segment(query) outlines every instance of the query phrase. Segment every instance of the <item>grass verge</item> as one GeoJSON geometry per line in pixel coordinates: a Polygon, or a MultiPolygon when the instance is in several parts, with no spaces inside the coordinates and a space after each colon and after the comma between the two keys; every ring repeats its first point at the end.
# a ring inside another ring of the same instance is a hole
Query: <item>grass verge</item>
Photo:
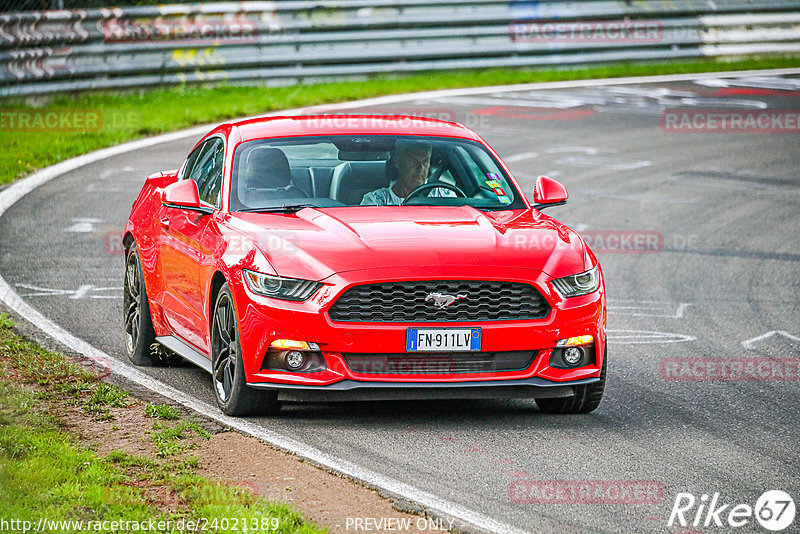
{"type": "Polygon", "coordinates": [[[277,110],[372,97],[382,95],[451,88],[521,83],[731,70],[745,70],[796,67],[800,66],[800,56],[781,56],[730,61],[704,60],[648,64],[618,64],[561,70],[499,69],[425,73],[393,77],[378,77],[356,82],[344,82],[269,88],[265,87],[221,86],[214,87],[182,86],[126,92],[92,92],[75,95],[58,95],[25,99],[0,99],[3,126],[0,130],[0,186],[39,169],[93,150],[146,136],[180,129],[191,126],[277,110]],[[76,111],[96,126],[70,131],[49,131],[31,128],[26,131],[11,126],[18,123],[21,114],[33,109],[76,111]]]}
{"type": "Polygon", "coordinates": [[[232,486],[197,475],[198,459],[186,453],[191,449],[190,435],[204,439],[209,434],[196,423],[177,419],[177,413],[157,406],[149,410],[163,419],[155,421],[149,437],[156,445],[156,455],[135,455],[123,450],[113,450],[105,455],[98,454],[65,428],[63,406],[76,405],[82,408],[76,412],[100,421],[114,418],[108,408],[123,407],[129,402],[127,393],[115,386],[101,382],[95,369],[87,369],[21,338],[11,330],[12,323],[0,312],[0,530],[4,532],[42,531],[73,532],[84,530],[123,532],[146,530],[161,532],[182,532],[206,529],[220,532],[254,530],[288,533],[323,533],[286,505],[260,499],[248,488],[232,486]]]}

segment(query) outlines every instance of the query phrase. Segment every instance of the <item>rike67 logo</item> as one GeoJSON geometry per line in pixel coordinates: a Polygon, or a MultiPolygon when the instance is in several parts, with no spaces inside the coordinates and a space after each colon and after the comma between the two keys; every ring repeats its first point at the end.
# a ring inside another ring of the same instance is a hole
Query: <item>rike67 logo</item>
{"type": "Polygon", "coordinates": [[[770,490],[762,494],[757,500],[754,506],[744,503],[725,503],[718,491],[711,496],[704,494],[698,499],[692,493],[681,493],[677,494],[668,522],[668,526],[721,527],[729,530],[750,525],[755,521],[763,528],[774,532],[786,530],[794,522],[796,511],[795,503],[789,494],[780,490],[770,490]]]}

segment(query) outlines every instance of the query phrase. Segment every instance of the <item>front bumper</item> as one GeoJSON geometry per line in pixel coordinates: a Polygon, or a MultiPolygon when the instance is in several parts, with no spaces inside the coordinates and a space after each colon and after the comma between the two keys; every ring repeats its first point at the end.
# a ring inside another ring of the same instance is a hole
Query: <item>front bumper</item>
{"type": "Polygon", "coordinates": [[[325,285],[307,302],[290,302],[266,298],[251,293],[240,278],[231,285],[239,318],[241,348],[247,384],[253,387],[279,389],[285,398],[292,395],[340,398],[466,398],[509,396],[569,396],[573,386],[599,379],[606,342],[604,286],[588,295],[566,299],[554,291],[548,282],[550,277],[539,271],[528,269],[497,269],[482,267],[461,269],[457,274],[437,272],[434,268],[414,269],[414,277],[409,277],[409,269],[352,271],[335,275],[324,281],[325,285]],[[541,319],[521,321],[425,323],[354,323],[332,322],[326,311],[340,295],[352,286],[364,283],[439,279],[484,280],[488,271],[493,279],[534,284],[551,305],[550,315],[541,319]],[[373,374],[353,372],[341,354],[405,354],[406,329],[413,327],[481,327],[483,340],[482,352],[535,351],[536,355],[526,369],[472,373],[432,374],[373,374]],[[261,368],[270,343],[276,339],[288,339],[317,343],[325,359],[326,369],[303,374],[261,368]],[[571,369],[550,367],[550,358],[558,340],[588,334],[595,337],[595,364],[571,369]]]}
{"type": "Polygon", "coordinates": [[[451,383],[429,382],[417,383],[375,382],[344,380],[325,386],[303,386],[260,382],[247,385],[259,389],[277,390],[280,401],[309,401],[313,402],[414,400],[461,399],[559,398],[569,397],[574,394],[573,386],[588,384],[599,381],[599,377],[567,382],[555,382],[535,377],[521,380],[499,380],[451,383]]]}

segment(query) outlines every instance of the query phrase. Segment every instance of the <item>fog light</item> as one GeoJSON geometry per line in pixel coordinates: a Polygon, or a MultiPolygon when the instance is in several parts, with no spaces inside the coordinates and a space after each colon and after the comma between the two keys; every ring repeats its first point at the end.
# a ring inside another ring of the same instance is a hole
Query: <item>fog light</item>
{"type": "Polygon", "coordinates": [[[574,365],[578,364],[581,360],[583,356],[583,352],[579,348],[575,347],[571,347],[564,350],[563,358],[566,363],[570,365],[574,365]]]}
{"type": "Polygon", "coordinates": [[[301,369],[305,362],[305,356],[302,352],[296,351],[290,351],[286,353],[285,360],[287,366],[289,370],[295,371],[301,369]]]}

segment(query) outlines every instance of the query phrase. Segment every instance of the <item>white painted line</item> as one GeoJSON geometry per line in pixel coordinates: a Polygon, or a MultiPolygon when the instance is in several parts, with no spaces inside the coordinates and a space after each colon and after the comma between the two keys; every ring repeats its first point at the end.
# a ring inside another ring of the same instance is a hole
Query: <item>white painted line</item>
{"type": "Polygon", "coordinates": [[[547,153],[552,154],[577,152],[592,156],[600,155],[600,152],[611,153],[616,153],[617,149],[602,149],[594,147],[580,146],[562,146],[558,147],[554,147],[547,149],[547,153]]]}
{"type": "Polygon", "coordinates": [[[21,288],[26,289],[33,292],[21,295],[21,296],[26,297],[53,296],[67,296],[72,300],[85,298],[100,299],[118,298],[122,293],[123,288],[118,286],[110,287],[99,287],[88,284],[80,285],[76,290],[69,290],[53,288],[45,288],[29,284],[20,283],[15,286],[21,288]],[[107,292],[110,291],[118,292],[118,295],[102,295],[92,294],[92,292],[107,292]]]}
{"type": "Polygon", "coordinates": [[[629,344],[652,344],[673,343],[693,341],[697,337],[675,333],[671,333],[647,331],[629,330],[607,330],[608,338],[608,343],[629,344]]]}
{"type": "Polygon", "coordinates": [[[485,97],[456,96],[450,97],[442,97],[435,99],[436,102],[470,107],[479,106],[485,107],[494,106],[504,106],[520,108],[526,108],[569,109],[589,105],[599,105],[603,103],[591,99],[565,95],[542,93],[534,97],[520,98],[503,97],[498,95],[489,95],[485,97]]]}
{"type": "Polygon", "coordinates": [[[776,335],[780,335],[790,340],[795,341],[800,341],[800,337],[798,337],[788,333],[787,331],[779,330],[773,330],[761,335],[741,342],[742,347],[748,350],[756,350],[755,343],[772,337],[776,335]]]}
{"type": "Polygon", "coordinates": [[[94,225],[103,222],[103,219],[89,218],[72,218],[72,224],[63,230],[64,232],[79,233],[90,233],[94,231],[94,225]]]}
{"type": "MultiPolygon", "coordinates": [[[[112,362],[113,372],[142,386],[162,394],[216,421],[296,454],[317,464],[417,503],[433,511],[465,522],[484,530],[516,534],[524,531],[381,474],[365,469],[300,442],[246,421],[226,416],[217,409],[165,384],[118,360],[71,334],[26,303],[0,274],[0,299],[22,317],[60,343],[102,365],[112,362]]],[[[750,71],[589,80],[447,90],[389,96],[325,106],[318,106],[261,115],[268,116],[298,114],[319,111],[330,111],[411,101],[419,99],[481,94],[489,92],[597,86],[643,83],[661,83],[716,78],[725,78],[757,74],[768,75],[800,74],[800,69],[777,69],[769,71],[750,71]]],[[[88,164],[118,155],[168,142],[201,136],[213,128],[214,124],[199,126],[184,130],[130,142],[92,152],[51,166],[13,184],[0,192],[0,217],[17,201],[40,186],[59,176],[88,164]]]]}
{"type": "Polygon", "coordinates": [[[800,80],[765,76],[748,76],[733,81],[724,79],[710,78],[711,79],[697,80],[695,83],[702,86],[723,88],[732,87],[746,87],[767,89],[793,91],[800,90],[800,80]]]}
{"type": "Polygon", "coordinates": [[[608,304],[609,312],[615,315],[641,316],[646,317],[683,318],[685,311],[693,303],[682,303],[628,299],[609,299],[608,304]]]}

